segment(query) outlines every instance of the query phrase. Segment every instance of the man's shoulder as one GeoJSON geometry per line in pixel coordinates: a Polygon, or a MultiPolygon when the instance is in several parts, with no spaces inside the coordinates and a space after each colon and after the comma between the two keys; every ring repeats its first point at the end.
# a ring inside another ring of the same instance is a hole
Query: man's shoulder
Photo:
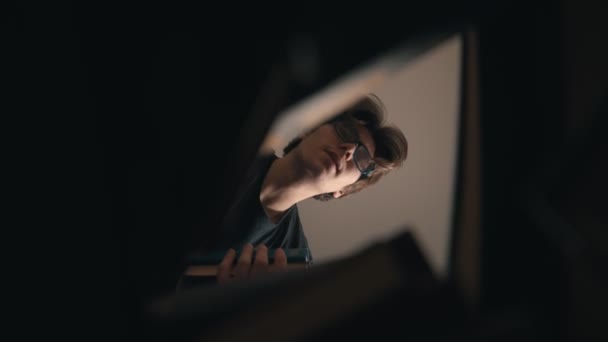
{"type": "Polygon", "coordinates": [[[279,158],[276,154],[272,153],[270,154],[262,154],[257,156],[254,161],[253,166],[255,168],[269,168],[272,163],[279,158]]]}

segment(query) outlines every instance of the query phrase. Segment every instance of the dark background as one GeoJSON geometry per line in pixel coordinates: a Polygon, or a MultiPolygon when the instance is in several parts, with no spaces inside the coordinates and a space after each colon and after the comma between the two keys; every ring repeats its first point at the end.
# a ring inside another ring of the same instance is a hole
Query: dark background
{"type": "Polygon", "coordinates": [[[142,305],[173,289],[185,251],[213,244],[214,227],[275,115],[282,109],[315,92],[353,68],[396,45],[435,33],[458,32],[472,27],[479,31],[482,119],[483,219],[481,312],[498,319],[489,336],[562,339],[597,336],[601,324],[596,305],[605,303],[606,217],[605,211],[606,169],[606,27],[599,2],[547,1],[525,2],[432,2],[352,5],[343,11],[302,4],[264,8],[231,4],[221,9],[211,4],[188,5],[52,3],[39,6],[18,3],[5,23],[9,56],[5,117],[8,181],[11,186],[9,215],[22,244],[7,242],[15,251],[8,260],[19,260],[17,269],[36,280],[16,282],[29,293],[19,310],[26,318],[41,317],[45,321],[70,315],[52,328],[87,339],[98,337],[112,340],[139,336],[142,305]],[[314,42],[319,50],[319,73],[312,79],[300,79],[294,71],[289,56],[301,41],[314,42]],[[539,205],[533,193],[541,193],[539,205]]]}

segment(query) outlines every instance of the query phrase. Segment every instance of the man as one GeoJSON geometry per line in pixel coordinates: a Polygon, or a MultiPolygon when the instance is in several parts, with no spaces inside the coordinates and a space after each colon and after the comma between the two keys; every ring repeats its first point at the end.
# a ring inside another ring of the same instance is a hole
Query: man
{"type": "Polygon", "coordinates": [[[368,95],[343,113],[293,140],[285,147],[281,158],[274,155],[259,159],[252,168],[246,185],[230,210],[222,227],[219,248],[229,250],[219,268],[218,281],[223,282],[236,278],[246,278],[254,274],[287,267],[283,248],[308,248],[308,243],[303,230],[296,204],[310,197],[323,201],[342,198],[353,194],[375,183],[392,170],[401,166],[407,157],[408,143],[402,132],[393,126],[385,125],[383,105],[376,95],[368,95]],[[274,265],[268,265],[267,248],[277,249],[274,265]],[[236,256],[235,249],[242,250],[236,269],[230,269],[236,256]],[[259,246],[255,254],[253,246],[259,246]]]}

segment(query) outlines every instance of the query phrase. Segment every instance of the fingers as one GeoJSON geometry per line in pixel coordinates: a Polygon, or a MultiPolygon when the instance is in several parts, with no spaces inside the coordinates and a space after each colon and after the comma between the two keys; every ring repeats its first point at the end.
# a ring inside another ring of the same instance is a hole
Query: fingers
{"type": "Polygon", "coordinates": [[[252,264],[253,248],[253,244],[247,243],[242,249],[241,254],[237,262],[235,270],[235,279],[244,279],[249,278],[249,275],[252,264]]]}
{"type": "Polygon", "coordinates": [[[256,250],[255,255],[255,259],[253,263],[253,266],[251,270],[251,275],[252,277],[268,272],[269,268],[268,253],[268,248],[264,244],[260,244],[256,250]]]}
{"type": "Polygon", "coordinates": [[[233,249],[229,249],[225,256],[221,262],[218,267],[217,275],[217,279],[218,283],[225,283],[229,281],[231,277],[232,265],[236,256],[236,251],[233,249]]]}
{"type": "Polygon", "coordinates": [[[272,266],[271,271],[275,272],[276,271],[283,271],[287,270],[287,257],[283,249],[279,248],[275,250],[274,257],[274,263],[272,266]]]}
{"type": "Polygon", "coordinates": [[[242,249],[235,266],[236,251],[230,248],[218,267],[217,280],[220,284],[235,280],[242,280],[247,279],[270,272],[284,271],[287,270],[287,257],[285,251],[281,248],[274,250],[274,263],[269,265],[268,247],[263,244],[259,245],[255,251],[254,257],[254,248],[252,244],[248,243],[242,249]]]}

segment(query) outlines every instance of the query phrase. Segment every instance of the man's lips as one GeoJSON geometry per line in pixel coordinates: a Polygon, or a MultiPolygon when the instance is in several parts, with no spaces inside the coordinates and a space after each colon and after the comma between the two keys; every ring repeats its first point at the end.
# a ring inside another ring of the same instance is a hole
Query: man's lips
{"type": "Polygon", "coordinates": [[[340,171],[340,164],[338,160],[339,160],[338,156],[333,152],[328,150],[326,150],[326,152],[330,157],[334,164],[335,165],[336,173],[340,171]]]}

